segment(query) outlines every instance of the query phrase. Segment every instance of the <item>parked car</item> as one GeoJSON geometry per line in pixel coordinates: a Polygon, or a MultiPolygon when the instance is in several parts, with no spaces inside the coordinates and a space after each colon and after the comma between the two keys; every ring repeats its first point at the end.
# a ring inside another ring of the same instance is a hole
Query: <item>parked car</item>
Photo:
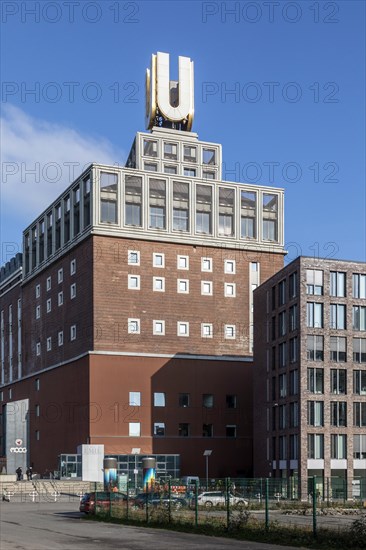
{"type": "Polygon", "coordinates": [[[172,509],[179,509],[188,506],[188,501],[184,498],[171,495],[170,500],[168,495],[164,495],[159,493],[138,493],[135,498],[131,499],[131,505],[136,508],[144,508],[148,499],[148,506],[162,506],[169,507],[169,502],[172,509]]]}
{"type": "MultiPolygon", "coordinates": [[[[209,508],[213,506],[224,506],[226,503],[226,496],[224,492],[220,491],[213,491],[209,492],[204,492],[200,494],[197,498],[198,504],[209,508]]],[[[241,497],[235,496],[231,494],[229,496],[230,505],[239,507],[248,506],[248,501],[241,497]]]]}
{"type": "Polygon", "coordinates": [[[112,506],[121,505],[125,505],[127,501],[127,494],[122,493],[105,492],[101,491],[96,493],[94,492],[89,493],[85,493],[81,499],[79,509],[80,512],[89,513],[94,513],[98,510],[108,511],[112,501],[112,506]]]}

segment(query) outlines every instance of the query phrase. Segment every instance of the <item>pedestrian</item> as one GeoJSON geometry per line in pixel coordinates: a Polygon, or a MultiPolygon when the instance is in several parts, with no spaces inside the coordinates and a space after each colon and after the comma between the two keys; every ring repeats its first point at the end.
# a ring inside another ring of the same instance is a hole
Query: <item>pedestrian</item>
{"type": "Polygon", "coordinates": [[[21,481],[22,479],[22,468],[19,466],[16,470],[17,477],[17,481],[21,481]]]}
{"type": "Polygon", "coordinates": [[[33,480],[32,479],[32,468],[33,467],[29,466],[26,471],[27,479],[29,481],[33,480]]]}
{"type": "Polygon", "coordinates": [[[6,502],[10,502],[10,498],[7,495],[7,493],[5,489],[3,491],[2,499],[3,503],[4,501],[6,502]]]}

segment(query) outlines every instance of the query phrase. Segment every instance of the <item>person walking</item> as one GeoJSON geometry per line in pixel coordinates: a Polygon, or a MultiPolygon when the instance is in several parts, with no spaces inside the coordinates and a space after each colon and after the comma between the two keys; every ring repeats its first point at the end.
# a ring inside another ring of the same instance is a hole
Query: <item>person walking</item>
{"type": "Polygon", "coordinates": [[[32,479],[32,468],[30,465],[26,471],[27,479],[29,481],[33,480],[32,479]]]}
{"type": "Polygon", "coordinates": [[[21,481],[22,479],[22,468],[19,466],[16,470],[17,477],[17,481],[21,481]]]}

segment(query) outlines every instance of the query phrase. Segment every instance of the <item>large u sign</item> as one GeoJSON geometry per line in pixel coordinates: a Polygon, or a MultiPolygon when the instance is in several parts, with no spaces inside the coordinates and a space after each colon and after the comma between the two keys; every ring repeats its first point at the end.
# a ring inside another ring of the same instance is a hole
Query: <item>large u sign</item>
{"type": "Polygon", "coordinates": [[[158,52],[157,55],[152,55],[151,70],[147,69],[146,76],[146,127],[149,129],[157,125],[171,127],[186,130],[191,130],[194,116],[193,63],[189,58],[179,56],[179,78],[178,82],[169,80],[169,54],[158,52]]]}

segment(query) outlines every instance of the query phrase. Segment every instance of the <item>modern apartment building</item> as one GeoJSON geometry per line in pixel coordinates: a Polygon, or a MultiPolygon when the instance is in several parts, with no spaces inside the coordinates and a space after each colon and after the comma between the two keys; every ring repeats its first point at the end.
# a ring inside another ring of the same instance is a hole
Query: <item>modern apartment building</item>
{"type": "Polygon", "coordinates": [[[300,496],[306,500],[308,493],[308,477],[316,475],[319,494],[329,497],[337,496],[337,490],[346,487],[348,496],[358,495],[361,481],[366,488],[366,264],[342,260],[299,257],[261,285],[254,293],[254,354],[255,358],[254,383],[254,476],[293,477],[300,496]]]}
{"type": "MultiPolygon", "coordinates": [[[[205,475],[204,450],[210,450],[210,476],[252,475],[252,400],[253,290],[283,267],[283,190],[221,180],[222,150],[219,144],[200,141],[190,129],[192,114],[175,116],[154,94],[166,77],[165,54],[157,54],[150,77],[153,116],[148,119],[149,132],[138,132],[125,167],[93,164],[24,230],[22,276],[16,287],[12,321],[5,291],[1,296],[2,342],[2,455],[10,459],[20,419],[14,420],[9,433],[14,403],[23,403],[28,431],[22,435],[27,460],[39,471],[58,469],[58,455],[76,452],[77,444],[104,444],[107,455],[155,454],[180,456],[181,474],[205,475]],[[14,338],[14,306],[18,307],[22,333],[20,356],[14,338]]],[[[1,275],[0,288],[6,287],[9,277],[1,275]]],[[[184,97],[184,80],[181,74],[180,93],[184,97]]],[[[189,102],[193,101],[188,85],[189,102]]]]}

